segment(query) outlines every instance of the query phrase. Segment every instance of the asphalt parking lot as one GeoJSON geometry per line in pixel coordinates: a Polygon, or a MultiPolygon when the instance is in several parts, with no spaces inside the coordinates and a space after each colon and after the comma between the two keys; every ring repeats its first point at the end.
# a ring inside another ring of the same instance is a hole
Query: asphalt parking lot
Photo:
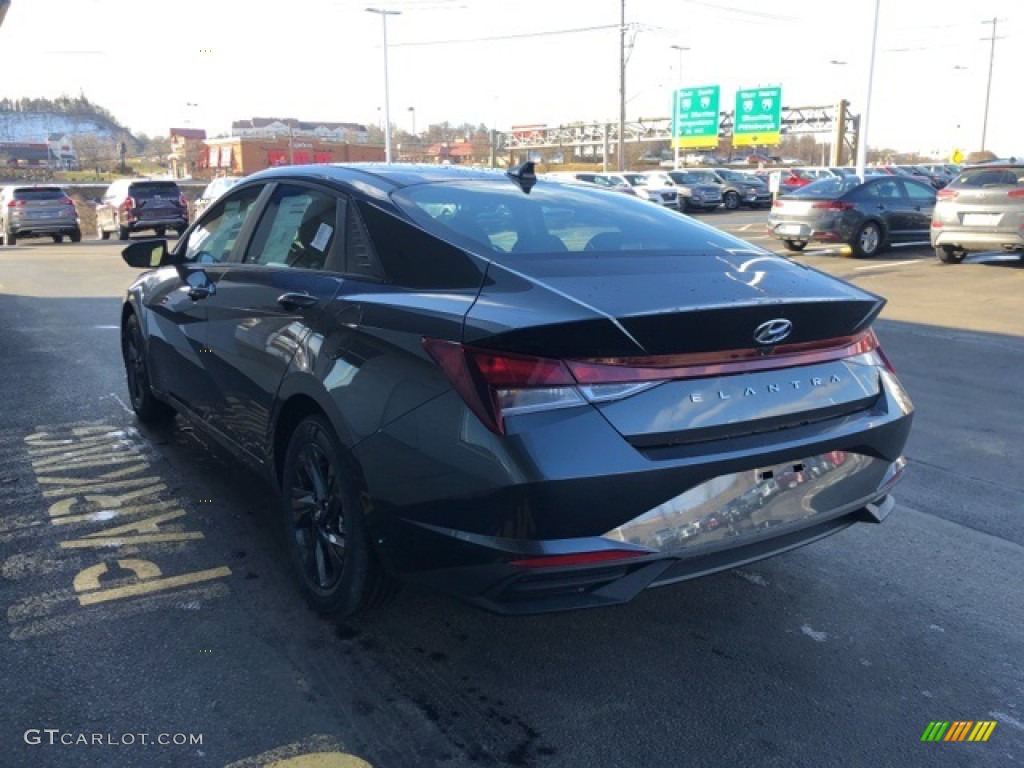
{"type": "MultiPolygon", "coordinates": [[[[128,408],[117,331],[121,293],[135,273],[120,261],[118,242],[25,243],[0,250],[0,583],[6,622],[1,640],[6,692],[0,704],[0,763],[21,766],[258,766],[314,752],[335,754],[333,765],[414,766],[1007,766],[1024,762],[1024,466],[1021,382],[1024,377],[1024,264],[1015,259],[976,258],[957,266],[939,265],[928,247],[903,248],[864,262],[812,247],[793,259],[888,297],[878,334],[917,407],[906,478],[896,492],[898,506],[883,525],[857,526],[811,546],[735,571],[649,592],[625,607],[515,619],[495,617],[436,595],[406,589],[392,605],[359,622],[335,626],[304,608],[271,524],[274,506],[266,490],[181,421],[161,432],[140,428],[128,408]],[[985,743],[922,742],[932,721],[997,722],[985,743]],[[111,507],[139,512],[134,524],[114,523],[102,511],[111,507]]],[[[781,253],[764,231],[765,211],[700,214],[696,218],[781,253]]]]}

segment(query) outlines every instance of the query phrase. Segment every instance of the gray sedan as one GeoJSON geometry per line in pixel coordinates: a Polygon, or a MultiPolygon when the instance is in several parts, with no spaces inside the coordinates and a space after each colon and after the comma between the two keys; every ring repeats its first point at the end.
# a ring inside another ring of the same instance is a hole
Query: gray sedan
{"type": "Polygon", "coordinates": [[[769,228],[774,236],[782,241],[788,251],[801,251],[811,241],[838,244],[843,243],[851,245],[851,255],[858,257],[872,257],[891,244],[918,242],[926,242],[936,198],[935,191],[930,186],[907,177],[887,176],[872,178],[862,183],[858,177],[830,178],[814,182],[776,200],[769,218],[769,228]]]}

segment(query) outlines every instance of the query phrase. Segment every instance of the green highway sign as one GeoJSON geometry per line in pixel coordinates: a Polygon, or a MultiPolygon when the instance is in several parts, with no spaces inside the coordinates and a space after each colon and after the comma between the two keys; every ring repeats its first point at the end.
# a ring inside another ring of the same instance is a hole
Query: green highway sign
{"type": "Polygon", "coordinates": [[[767,87],[737,91],[733,132],[733,146],[743,146],[775,144],[780,143],[782,102],[781,95],[781,87],[767,87]]]}
{"type": "Polygon", "coordinates": [[[713,86],[684,88],[674,91],[672,117],[672,127],[673,147],[686,148],[713,148],[718,147],[720,86],[713,86]]]}

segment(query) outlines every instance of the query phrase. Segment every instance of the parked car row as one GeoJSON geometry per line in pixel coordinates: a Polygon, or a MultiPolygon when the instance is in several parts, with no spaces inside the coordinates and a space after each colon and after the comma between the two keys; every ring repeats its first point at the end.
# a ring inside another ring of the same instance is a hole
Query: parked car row
{"type": "Polygon", "coordinates": [[[854,176],[831,176],[783,192],[774,203],[768,224],[770,232],[790,251],[801,251],[811,242],[849,244],[854,257],[872,257],[889,245],[929,242],[941,262],[958,264],[971,251],[999,251],[1024,253],[1024,161],[988,162],[966,168],[939,189],[914,175],[888,170],[861,178],[854,176]]]}
{"type": "Polygon", "coordinates": [[[723,168],[692,168],[683,170],[614,173],[578,172],[554,172],[546,174],[545,178],[571,183],[582,182],[612,188],[684,212],[695,210],[712,210],[723,207],[732,211],[742,206],[756,207],[771,207],[772,196],[767,183],[753,175],[723,168]]]}

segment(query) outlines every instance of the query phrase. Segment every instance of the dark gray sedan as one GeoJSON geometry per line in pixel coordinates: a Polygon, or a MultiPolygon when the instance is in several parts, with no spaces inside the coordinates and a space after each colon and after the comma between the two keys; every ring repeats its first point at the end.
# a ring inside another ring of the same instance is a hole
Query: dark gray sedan
{"type": "Polygon", "coordinates": [[[774,236],[782,241],[788,251],[802,251],[809,242],[851,245],[850,255],[860,258],[874,256],[889,245],[928,241],[930,224],[936,200],[935,190],[928,185],[908,177],[884,176],[861,181],[858,177],[829,178],[812,183],[777,199],[769,217],[769,228],[774,236]]]}
{"type": "Polygon", "coordinates": [[[502,173],[422,165],[291,166],[250,176],[215,202],[168,252],[166,240],[138,241],[123,251],[128,264],[147,269],[130,287],[122,310],[122,341],[132,405],[141,421],[155,422],[181,414],[266,474],[278,492],[281,533],[309,602],[320,612],[349,615],[381,601],[395,579],[448,591],[495,612],[521,613],[601,606],[627,601],[641,591],[758,560],[824,537],[858,521],[882,522],[894,505],[889,492],[901,475],[913,408],[870,328],[885,300],[759,249],[662,206],[584,185],[537,180],[531,164],[502,173]]]}

